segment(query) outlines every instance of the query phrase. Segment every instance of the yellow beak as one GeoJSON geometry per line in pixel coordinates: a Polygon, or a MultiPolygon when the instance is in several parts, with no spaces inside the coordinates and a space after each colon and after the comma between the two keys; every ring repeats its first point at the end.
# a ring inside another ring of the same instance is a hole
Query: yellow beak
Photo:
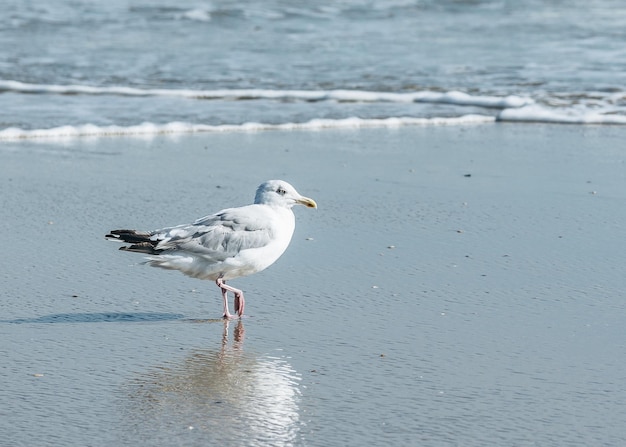
{"type": "Polygon", "coordinates": [[[313,199],[305,197],[301,197],[295,202],[297,203],[305,206],[311,208],[317,208],[317,204],[316,203],[313,199]]]}

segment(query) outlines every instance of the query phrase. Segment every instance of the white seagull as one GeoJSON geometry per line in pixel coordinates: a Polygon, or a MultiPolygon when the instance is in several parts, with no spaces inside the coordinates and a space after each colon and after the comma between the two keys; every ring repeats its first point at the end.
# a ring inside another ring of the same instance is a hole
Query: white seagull
{"type": "Polygon", "coordinates": [[[193,223],[170,227],[148,232],[132,230],[113,230],[104,237],[132,244],[119,249],[147,254],[146,262],[152,266],[180,271],[188,276],[215,281],[222,293],[225,319],[235,318],[229,313],[227,292],[234,293],[234,310],[240,318],[244,314],[245,301],[242,291],[225,283],[229,280],[262,271],[275,262],[284,252],[290,243],[295,227],[295,217],[291,208],[297,203],[312,208],[318,208],[314,200],[300,195],[293,186],[283,180],[268,180],[257,188],[254,204],[242,207],[225,209],[197,220],[193,223]]]}

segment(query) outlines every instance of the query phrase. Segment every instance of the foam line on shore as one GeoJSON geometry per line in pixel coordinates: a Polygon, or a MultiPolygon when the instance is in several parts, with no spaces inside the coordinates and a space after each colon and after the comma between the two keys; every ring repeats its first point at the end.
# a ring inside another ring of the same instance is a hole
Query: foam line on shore
{"type": "Polygon", "coordinates": [[[194,99],[217,100],[275,100],[279,101],[296,100],[304,101],[373,102],[411,103],[413,102],[436,103],[504,109],[521,107],[535,103],[531,98],[513,95],[505,96],[472,95],[458,91],[439,92],[429,91],[405,92],[400,93],[352,90],[293,90],[247,89],[199,90],[189,89],[147,89],[119,86],[100,87],[84,85],[57,85],[33,84],[10,80],[0,80],[0,92],[8,92],[34,94],[101,95],[110,95],[144,97],[151,96],[180,97],[194,99]]]}
{"type": "Polygon", "coordinates": [[[147,123],[131,126],[98,126],[91,124],[76,126],[63,126],[47,129],[36,129],[28,130],[17,128],[8,128],[0,131],[0,140],[10,140],[52,138],[94,137],[117,136],[146,136],[164,134],[195,133],[210,132],[220,133],[237,132],[249,132],[275,130],[312,130],[335,129],[368,128],[394,128],[406,126],[430,125],[437,126],[448,125],[452,126],[491,123],[495,121],[495,117],[482,115],[464,115],[466,116],[446,118],[442,117],[428,118],[395,117],[383,119],[364,119],[355,117],[343,119],[316,119],[301,123],[290,123],[274,124],[249,122],[243,124],[211,125],[174,122],[161,125],[152,123],[147,123]]]}
{"type": "Polygon", "coordinates": [[[510,122],[524,122],[545,123],[568,124],[617,124],[622,125],[626,124],[626,115],[613,113],[613,110],[598,110],[558,109],[548,109],[537,105],[533,105],[517,109],[507,109],[500,112],[497,116],[497,121],[510,122]]]}

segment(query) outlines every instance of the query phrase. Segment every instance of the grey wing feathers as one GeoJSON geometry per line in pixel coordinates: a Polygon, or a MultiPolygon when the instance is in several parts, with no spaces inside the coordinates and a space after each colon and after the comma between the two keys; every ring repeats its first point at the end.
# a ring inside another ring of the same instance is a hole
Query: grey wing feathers
{"type": "Polygon", "coordinates": [[[174,227],[157,232],[153,237],[158,237],[159,242],[156,248],[163,250],[182,250],[216,259],[223,259],[235,255],[243,249],[254,248],[266,245],[271,239],[270,229],[256,225],[253,220],[240,218],[237,209],[228,209],[213,215],[207,216],[198,220],[191,225],[174,227]]]}
{"type": "Polygon", "coordinates": [[[204,217],[189,225],[182,225],[166,228],[152,232],[140,232],[133,230],[114,230],[106,238],[114,238],[132,244],[120,249],[156,255],[171,251],[181,251],[188,252],[214,260],[222,260],[235,255],[244,249],[261,247],[268,244],[271,239],[271,229],[257,225],[254,219],[241,219],[237,209],[227,209],[216,214],[204,217]]]}

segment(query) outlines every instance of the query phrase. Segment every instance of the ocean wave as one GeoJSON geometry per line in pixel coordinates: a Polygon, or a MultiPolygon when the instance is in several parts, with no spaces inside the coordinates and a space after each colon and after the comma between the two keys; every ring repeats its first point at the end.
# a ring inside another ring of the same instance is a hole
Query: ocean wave
{"type": "Polygon", "coordinates": [[[164,124],[145,123],[133,126],[98,126],[90,124],[75,126],[63,126],[47,129],[38,129],[26,130],[18,128],[8,128],[0,131],[0,140],[43,139],[60,139],[80,137],[135,136],[141,137],[166,134],[248,132],[278,130],[313,130],[336,129],[371,128],[394,128],[408,126],[448,126],[492,123],[496,120],[493,116],[478,115],[467,115],[463,116],[447,118],[443,117],[429,118],[394,117],[383,119],[363,119],[354,117],[343,119],[316,119],[301,123],[286,123],[276,124],[248,122],[243,124],[219,125],[210,125],[175,122],[164,124]]]}
{"type": "Polygon", "coordinates": [[[208,90],[180,89],[145,89],[121,86],[99,87],[84,85],[59,85],[33,84],[10,80],[0,80],[0,93],[5,92],[36,94],[107,95],[132,96],[140,97],[153,96],[181,97],[192,99],[219,100],[277,100],[281,101],[296,100],[312,102],[321,101],[354,102],[377,102],[410,103],[414,102],[435,103],[503,109],[524,107],[535,103],[533,99],[514,95],[504,96],[472,95],[458,91],[440,92],[428,91],[406,92],[401,93],[351,90],[283,90],[261,89],[230,89],[208,90]]]}
{"type": "Polygon", "coordinates": [[[614,109],[600,110],[572,108],[557,108],[551,109],[538,105],[532,105],[516,109],[506,109],[500,112],[496,117],[497,121],[510,122],[525,122],[546,123],[569,124],[618,124],[622,125],[626,124],[626,115],[622,114],[617,114],[614,109]]]}

